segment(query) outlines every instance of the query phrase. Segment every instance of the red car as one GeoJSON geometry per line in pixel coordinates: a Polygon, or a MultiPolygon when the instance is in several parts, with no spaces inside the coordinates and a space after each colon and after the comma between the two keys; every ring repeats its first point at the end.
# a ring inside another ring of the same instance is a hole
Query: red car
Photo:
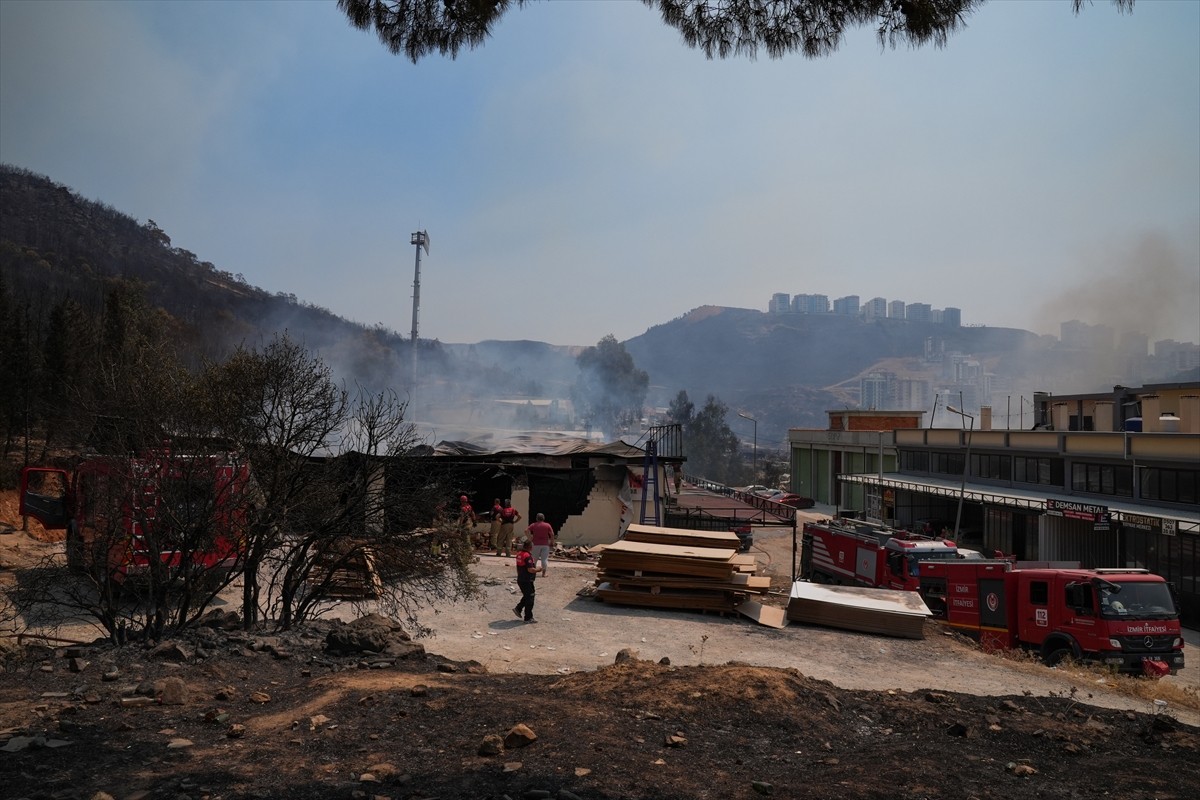
{"type": "Polygon", "coordinates": [[[798,509],[804,509],[811,508],[815,505],[815,501],[811,498],[792,493],[785,493],[770,499],[775,502],[798,509]]]}

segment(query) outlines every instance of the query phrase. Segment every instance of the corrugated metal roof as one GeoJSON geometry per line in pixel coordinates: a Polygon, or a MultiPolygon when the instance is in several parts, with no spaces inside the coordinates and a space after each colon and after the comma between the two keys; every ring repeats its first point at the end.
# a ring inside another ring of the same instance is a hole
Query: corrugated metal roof
{"type": "Polygon", "coordinates": [[[1087,503],[1104,506],[1115,515],[1130,514],[1176,520],[1179,524],[1179,530],[1190,533],[1200,532],[1200,513],[1173,508],[1136,503],[1126,498],[1085,495],[1069,495],[1061,492],[1041,491],[1034,489],[1021,489],[968,482],[963,486],[961,480],[909,475],[898,473],[884,473],[881,477],[877,474],[838,474],[837,480],[927,493],[956,499],[960,494],[969,502],[994,504],[1044,511],[1047,499],[1087,503]]]}
{"type": "Polygon", "coordinates": [[[489,434],[472,440],[442,441],[433,447],[433,456],[455,456],[534,455],[566,456],[573,455],[605,455],[623,458],[642,458],[645,450],[620,440],[608,443],[601,443],[578,436],[555,432],[524,432],[500,436],[489,434]]]}

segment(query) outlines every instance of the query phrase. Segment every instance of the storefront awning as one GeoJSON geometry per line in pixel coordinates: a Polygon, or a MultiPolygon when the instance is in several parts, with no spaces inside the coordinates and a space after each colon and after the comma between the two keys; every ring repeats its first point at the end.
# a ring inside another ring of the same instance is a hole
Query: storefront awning
{"type": "Polygon", "coordinates": [[[1113,519],[1127,525],[1141,519],[1150,519],[1168,523],[1162,526],[1165,533],[1173,522],[1175,532],[1200,535],[1200,511],[1192,512],[1129,502],[1115,497],[1099,498],[986,485],[947,478],[911,476],[898,473],[879,474],[841,474],[836,477],[841,482],[921,493],[956,499],[961,495],[964,501],[989,505],[1023,509],[1045,513],[1047,509],[1047,500],[1054,500],[1061,504],[1083,503],[1104,506],[1113,519]]]}

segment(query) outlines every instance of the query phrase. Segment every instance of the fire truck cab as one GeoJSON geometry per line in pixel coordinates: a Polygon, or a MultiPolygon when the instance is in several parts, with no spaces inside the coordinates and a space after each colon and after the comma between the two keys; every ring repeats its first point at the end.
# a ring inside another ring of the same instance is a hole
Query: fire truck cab
{"type": "Polygon", "coordinates": [[[1046,663],[1053,665],[1068,657],[1102,664],[1121,671],[1154,674],[1173,673],[1184,667],[1183,639],[1177,609],[1169,586],[1162,577],[1141,569],[1025,568],[1007,561],[960,561],[940,563],[928,562],[921,564],[921,591],[933,613],[953,626],[978,637],[986,649],[1024,648],[1037,652],[1046,663]]]}

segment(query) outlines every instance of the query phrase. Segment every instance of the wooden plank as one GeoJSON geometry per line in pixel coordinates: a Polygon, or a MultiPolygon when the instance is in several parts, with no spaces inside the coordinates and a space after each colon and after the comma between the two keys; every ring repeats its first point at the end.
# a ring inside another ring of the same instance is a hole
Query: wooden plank
{"type": "Polygon", "coordinates": [[[774,628],[784,628],[787,624],[785,609],[777,606],[766,606],[754,600],[746,600],[737,606],[735,610],[758,623],[774,628]]]}
{"type": "Polygon", "coordinates": [[[635,524],[630,524],[624,536],[624,541],[670,544],[684,544],[697,547],[719,547],[740,549],[740,540],[736,534],[731,531],[702,531],[635,524]]]}
{"type": "Polygon", "coordinates": [[[649,573],[642,571],[631,571],[607,568],[598,570],[595,581],[597,583],[608,581],[624,583],[662,584],[671,585],[693,584],[705,586],[717,586],[737,591],[758,592],[769,590],[771,579],[767,576],[756,576],[743,573],[734,573],[727,579],[715,579],[687,574],[649,573]]]}
{"type": "Polygon", "coordinates": [[[679,590],[664,590],[652,595],[649,591],[615,587],[604,582],[596,590],[596,595],[599,599],[620,604],[649,607],[720,611],[732,611],[739,601],[739,597],[721,592],[694,592],[679,590]]]}
{"type": "Polygon", "coordinates": [[[607,556],[617,553],[627,554],[695,558],[714,561],[727,562],[737,554],[736,548],[713,548],[652,543],[621,540],[606,547],[602,555],[607,556]]]}

